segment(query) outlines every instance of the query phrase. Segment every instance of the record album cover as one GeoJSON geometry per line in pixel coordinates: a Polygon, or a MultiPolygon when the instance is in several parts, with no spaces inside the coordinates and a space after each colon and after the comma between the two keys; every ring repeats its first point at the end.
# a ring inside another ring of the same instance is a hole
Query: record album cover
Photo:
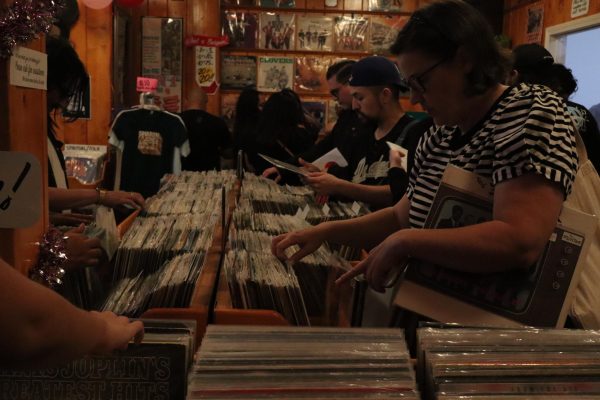
{"type": "Polygon", "coordinates": [[[326,105],[325,101],[317,99],[307,99],[304,101],[302,101],[302,105],[306,112],[311,116],[318,122],[321,129],[325,126],[326,112],[326,105]]]}
{"type": "Polygon", "coordinates": [[[332,51],[333,47],[333,18],[325,16],[313,16],[306,15],[298,17],[297,30],[297,50],[322,51],[332,51]]]}
{"type": "Polygon", "coordinates": [[[230,41],[229,46],[236,48],[257,48],[258,26],[258,15],[255,13],[245,12],[241,12],[225,10],[222,17],[222,35],[226,35],[230,41]]]}
{"type": "Polygon", "coordinates": [[[334,33],[335,31],[335,50],[339,52],[366,52],[368,49],[367,43],[368,25],[368,18],[359,16],[354,17],[348,16],[335,17],[334,33]]]}
{"type": "MultiPolygon", "coordinates": [[[[595,218],[564,206],[557,225],[538,261],[527,269],[511,269],[501,273],[478,274],[461,272],[414,260],[409,265],[396,294],[395,304],[442,322],[455,322],[467,325],[563,327],[581,271],[581,260],[585,258],[590,239],[595,227],[595,218]]],[[[489,180],[481,176],[450,165],[446,170],[425,223],[425,228],[445,228],[467,226],[492,220],[492,203],[493,189],[489,180]]],[[[485,267],[484,259],[481,268],[485,267]]]]}
{"type": "Polygon", "coordinates": [[[291,50],[295,49],[294,37],[295,31],[295,14],[285,14],[265,12],[260,14],[260,33],[259,48],[264,49],[287,50],[291,50]]]}
{"type": "Polygon", "coordinates": [[[329,58],[321,57],[296,57],[296,72],[295,89],[300,92],[323,93],[327,93],[328,89],[326,76],[326,72],[332,62],[329,58]]]}
{"type": "Polygon", "coordinates": [[[389,55],[391,54],[389,49],[394,42],[399,32],[406,23],[409,17],[405,16],[381,15],[373,15],[371,18],[371,28],[369,38],[371,48],[371,52],[377,55],[389,55]]]}
{"type": "Polygon", "coordinates": [[[368,0],[368,7],[369,11],[382,11],[405,12],[410,12],[416,8],[416,0],[368,0]]]}
{"type": "Polygon", "coordinates": [[[286,88],[293,88],[294,66],[294,62],[293,58],[285,57],[259,57],[258,61],[257,88],[259,91],[270,92],[276,92],[286,88]]]}
{"type": "Polygon", "coordinates": [[[245,56],[225,55],[222,57],[221,68],[221,84],[223,89],[242,89],[247,86],[252,85],[256,85],[256,76],[257,72],[256,57],[250,56],[245,56]]]}
{"type": "Polygon", "coordinates": [[[260,4],[261,7],[270,8],[292,8],[296,7],[295,0],[259,0],[260,4]]]}

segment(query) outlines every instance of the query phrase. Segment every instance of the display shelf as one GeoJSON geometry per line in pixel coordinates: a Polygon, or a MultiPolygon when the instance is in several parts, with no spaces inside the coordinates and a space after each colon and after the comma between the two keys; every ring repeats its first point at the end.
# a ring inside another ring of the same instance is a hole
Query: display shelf
{"type": "Polygon", "coordinates": [[[245,11],[254,12],[283,13],[308,14],[324,14],[347,15],[354,15],[358,14],[365,15],[377,15],[388,16],[386,15],[410,16],[413,11],[396,11],[392,10],[388,11],[384,10],[371,10],[343,9],[330,8],[324,9],[300,8],[272,8],[256,6],[226,5],[221,5],[221,10],[245,11]]]}

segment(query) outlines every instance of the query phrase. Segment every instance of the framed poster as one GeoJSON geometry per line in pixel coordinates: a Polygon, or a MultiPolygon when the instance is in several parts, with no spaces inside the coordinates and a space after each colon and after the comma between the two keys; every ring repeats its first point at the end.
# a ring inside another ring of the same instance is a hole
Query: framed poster
{"type": "Polygon", "coordinates": [[[143,17],[142,22],[142,76],[158,79],[158,85],[155,95],[160,106],[167,111],[176,113],[181,111],[182,83],[182,45],[183,19],[175,18],[143,17]]]}

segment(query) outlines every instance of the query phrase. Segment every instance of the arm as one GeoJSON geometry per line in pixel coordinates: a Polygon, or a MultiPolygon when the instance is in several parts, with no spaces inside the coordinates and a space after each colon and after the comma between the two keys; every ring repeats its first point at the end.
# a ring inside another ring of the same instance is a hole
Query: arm
{"type": "Polygon", "coordinates": [[[113,350],[125,348],[130,340],[135,337],[141,340],[143,329],[142,323],[138,321],[131,323],[124,317],[118,317],[112,313],[87,312],[73,306],[54,292],[24,277],[4,261],[0,260],[0,313],[3,329],[0,330],[0,363],[12,367],[36,367],[57,365],[90,353],[107,353],[113,350]]]}
{"type": "Polygon", "coordinates": [[[492,221],[466,227],[443,229],[408,229],[394,233],[373,250],[367,259],[357,265],[354,270],[344,275],[340,281],[345,281],[363,272],[369,283],[375,290],[383,291],[385,279],[392,270],[404,264],[409,257],[457,270],[475,273],[489,273],[507,270],[513,268],[527,268],[536,261],[547,242],[556,224],[563,203],[564,193],[558,186],[535,174],[529,174],[497,184],[495,189],[493,217],[492,221]]]}
{"type": "Polygon", "coordinates": [[[50,209],[54,211],[60,211],[65,209],[82,207],[94,204],[98,204],[113,208],[118,206],[127,205],[136,208],[144,208],[144,198],[138,193],[133,192],[113,191],[99,192],[93,189],[75,189],[49,188],[49,197],[50,209]]]}
{"type": "Polygon", "coordinates": [[[350,220],[328,222],[303,230],[279,235],[273,239],[271,247],[272,253],[281,259],[286,259],[284,252],[289,246],[300,245],[300,250],[289,258],[294,262],[315,251],[325,241],[353,246],[360,248],[371,248],[379,243],[392,233],[408,225],[408,202],[406,197],[394,207],[387,208],[350,220]]]}
{"type": "Polygon", "coordinates": [[[359,184],[338,178],[330,174],[322,172],[310,173],[305,179],[307,184],[311,186],[317,193],[322,194],[343,196],[356,201],[361,201],[377,207],[384,207],[392,205],[392,195],[389,184],[380,186],[359,184]]]}

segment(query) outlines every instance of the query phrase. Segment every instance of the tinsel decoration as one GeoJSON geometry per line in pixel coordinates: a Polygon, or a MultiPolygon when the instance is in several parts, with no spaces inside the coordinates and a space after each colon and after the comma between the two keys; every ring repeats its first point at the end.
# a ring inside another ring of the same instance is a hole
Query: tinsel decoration
{"type": "Polygon", "coordinates": [[[40,250],[37,265],[30,269],[30,278],[50,288],[55,289],[62,285],[65,272],[64,266],[67,261],[66,248],[66,239],[63,232],[53,227],[52,227],[43,235],[42,239],[39,243],[40,250]]]}
{"type": "Polygon", "coordinates": [[[64,6],[63,0],[16,0],[12,5],[0,10],[0,59],[7,58],[12,55],[13,48],[17,45],[26,43],[49,31],[54,22],[56,17],[64,6]]]}

